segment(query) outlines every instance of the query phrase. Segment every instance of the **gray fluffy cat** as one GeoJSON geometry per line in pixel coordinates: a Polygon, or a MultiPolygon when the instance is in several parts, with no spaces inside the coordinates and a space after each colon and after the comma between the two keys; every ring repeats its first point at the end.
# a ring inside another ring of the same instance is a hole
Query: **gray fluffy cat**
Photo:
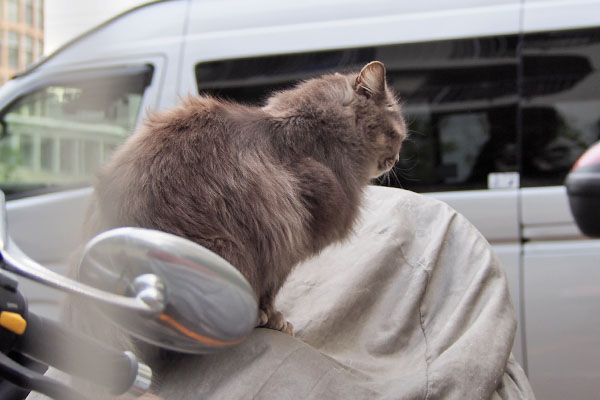
{"type": "MultiPolygon", "coordinates": [[[[183,236],[216,252],[241,271],[255,291],[260,304],[259,325],[293,334],[292,325],[273,307],[273,300],[293,267],[303,260],[318,253],[325,247],[348,236],[356,218],[363,188],[373,179],[390,170],[397,160],[406,129],[399,105],[386,86],[384,65],[376,61],[368,64],[359,73],[327,75],[301,83],[292,89],[273,94],[262,108],[241,105],[204,96],[190,97],[176,108],[152,114],[145,123],[114,155],[98,176],[88,219],[89,235],[118,226],[137,226],[156,229],[183,236]]],[[[74,308],[72,318],[84,318],[74,308]]]]}

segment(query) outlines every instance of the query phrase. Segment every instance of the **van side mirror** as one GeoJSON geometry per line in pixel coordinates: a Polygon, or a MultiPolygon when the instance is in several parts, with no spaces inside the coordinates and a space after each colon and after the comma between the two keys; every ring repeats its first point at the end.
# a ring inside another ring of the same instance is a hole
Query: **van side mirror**
{"type": "Polygon", "coordinates": [[[596,142],[576,161],[566,179],[565,184],[569,200],[571,211],[579,228],[585,235],[593,237],[600,237],[600,142],[596,142]]]}

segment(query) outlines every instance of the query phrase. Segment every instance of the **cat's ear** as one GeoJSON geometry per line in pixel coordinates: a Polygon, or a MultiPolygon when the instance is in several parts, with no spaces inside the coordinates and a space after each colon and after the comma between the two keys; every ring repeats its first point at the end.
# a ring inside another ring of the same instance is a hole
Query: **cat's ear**
{"type": "Polygon", "coordinates": [[[356,92],[369,98],[382,98],[385,96],[386,78],[386,71],[382,62],[374,61],[369,63],[364,67],[362,69],[358,75],[355,82],[354,88],[356,92]]]}

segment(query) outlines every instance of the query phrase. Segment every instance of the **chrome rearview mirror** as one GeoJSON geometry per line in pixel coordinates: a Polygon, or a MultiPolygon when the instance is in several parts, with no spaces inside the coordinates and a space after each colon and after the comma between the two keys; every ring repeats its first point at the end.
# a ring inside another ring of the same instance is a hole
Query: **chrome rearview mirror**
{"type": "Polygon", "coordinates": [[[89,301],[100,307],[113,320],[134,336],[152,344],[175,351],[198,354],[211,352],[240,343],[250,334],[257,322],[258,308],[256,297],[250,285],[237,269],[216,254],[191,241],[168,233],[140,228],[119,228],[104,232],[92,239],[85,248],[80,264],[80,281],[75,281],[46,268],[24,254],[13,241],[9,246],[10,239],[7,233],[5,199],[4,195],[0,190],[0,268],[89,301]]]}
{"type": "Polygon", "coordinates": [[[254,293],[250,285],[237,269],[216,254],[191,241],[168,233],[140,228],[119,228],[102,233],[90,241],[86,247],[80,263],[80,280],[86,284],[116,295],[139,299],[153,308],[163,310],[155,315],[134,313],[126,309],[103,305],[106,314],[133,335],[147,342],[172,350],[189,353],[207,353],[239,343],[252,331],[256,324],[258,308],[254,293]]]}

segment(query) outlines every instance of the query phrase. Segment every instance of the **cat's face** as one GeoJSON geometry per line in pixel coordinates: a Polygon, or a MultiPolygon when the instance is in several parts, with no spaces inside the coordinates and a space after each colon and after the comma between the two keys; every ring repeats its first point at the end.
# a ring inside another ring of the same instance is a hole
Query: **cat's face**
{"type": "Polygon", "coordinates": [[[398,160],[402,143],[406,136],[406,127],[401,108],[395,95],[387,88],[384,64],[375,61],[366,65],[357,75],[348,77],[353,80],[352,86],[355,98],[355,110],[360,129],[367,138],[366,145],[369,158],[369,177],[373,179],[385,174],[392,169],[398,160]]]}

